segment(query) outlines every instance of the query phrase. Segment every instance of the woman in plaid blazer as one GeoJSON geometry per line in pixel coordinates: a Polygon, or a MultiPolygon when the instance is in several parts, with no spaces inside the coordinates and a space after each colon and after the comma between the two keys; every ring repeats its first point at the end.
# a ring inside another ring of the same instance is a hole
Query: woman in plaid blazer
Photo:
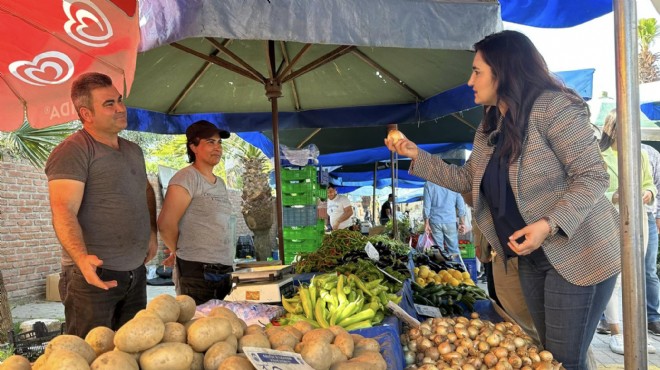
{"type": "Polygon", "coordinates": [[[600,316],[609,300],[620,268],[620,251],[617,213],[604,194],[610,182],[590,125],[587,105],[577,94],[564,86],[550,73],[542,56],[526,36],[516,31],[504,31],[486,37],[475,45],[476,52],[468,85],[472,87],[476,103],[484,105],[484,118],[475,135],[472,155],[463,167],[446,164],[440,159],[418,149],[414,143],[404,138],[397,141],[385,139],[388,148],[412,159],[411,173],[460,193],[471,193],[474,206],[474,221],[505,264],[507,259],[518,258],[519,276],[525,298],[542,343],[566,369],[586,369],[586,355],[600,316]]]}

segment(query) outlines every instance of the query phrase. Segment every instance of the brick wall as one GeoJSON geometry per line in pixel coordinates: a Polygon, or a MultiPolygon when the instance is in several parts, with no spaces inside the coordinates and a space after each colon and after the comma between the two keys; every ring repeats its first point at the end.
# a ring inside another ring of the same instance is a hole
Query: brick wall
{"type": "MultiPolygon", "coordinates": [[[[25,161],[18,160],[5,156],[0,161],[0,268],[11,304],[45,298],[46,275],[60,272],[61,248],[53,230],[48,197],[47,179],[42,169],[37,169],[25,161]]],[[[230,190],[230,198],[237,221],[236,235],[251,234],[244,221],[240,212],[241,194],[239,190],[230,190]]],[[[158,211],[162,202],[159,191],[156,191],[158,211]]],[[[159,189],[156,178],[152,176],[150,180],[155,189],[159,189]]],[[[161,252],[152,263],[156,263],[163,257],[161,252]]]]}

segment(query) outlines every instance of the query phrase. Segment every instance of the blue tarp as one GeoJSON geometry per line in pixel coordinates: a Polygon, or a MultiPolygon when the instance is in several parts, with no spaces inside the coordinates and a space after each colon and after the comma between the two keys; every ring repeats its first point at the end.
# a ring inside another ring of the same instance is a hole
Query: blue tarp
{"type": "MultiPolygon", "coordinates": [[[[433,121],[453,113],[476,107],[472,90],[466,84],[438,94],[420,103],[399,104],[308,110],[296,112],[279,112],[279,130],[302,128],[328,128],[381,126],[391,123],[406,124],[433,121]]],[[[231,132],[272,131],[272,112],[240,113],[205,113],[174,115],[128,107],[128,129],[132,130],[165,134],[182,134],[189,125],[198,120],[205,119],[231,132]]],[[[576,90],[584,99],[589,100],[592,96],[592,83],[594,68],[556,73],[568,86],[576,90]]]]}
{"type": "Polygon", "coordinates": [[[613,7],[612,0],[500,0],[502,21],[516,23],[535,27],[550,28],[559,28],[572,27],[604,15],[612,11],[613,7]]]}

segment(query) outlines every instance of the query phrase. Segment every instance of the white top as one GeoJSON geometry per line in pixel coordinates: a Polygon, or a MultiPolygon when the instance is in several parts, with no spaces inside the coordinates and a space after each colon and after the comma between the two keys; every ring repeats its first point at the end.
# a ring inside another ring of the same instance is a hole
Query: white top
{"type": "MultiPolygon", "coordinates": [[[[348,198],[344,195],[337,195],[333,200],[328,198],[327,203],[327,212],[330,219],[331,225],[334,225],[335,221],[340,218],[343,214],[346,207],[351,207],[351,204],[348,198]]],[[[350,217],[339,225],[339,229],[344,229],[349,227],[354,223],[350,217]]]]}

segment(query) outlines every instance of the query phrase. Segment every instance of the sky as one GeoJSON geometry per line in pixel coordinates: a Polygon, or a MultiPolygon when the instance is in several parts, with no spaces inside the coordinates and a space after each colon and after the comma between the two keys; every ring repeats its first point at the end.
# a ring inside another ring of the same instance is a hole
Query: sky
{"type": "MultiPolygon", "coordinates": [[[[593,98],[599,97],[604,90],[611,97],[615,97],[615,64],[614,41],[614,17],[612,13],[575,27],[560,29],[542,29],[505,22],[503,28],[515,30],[525,33],[534,43],[546,60],[551,71],[561,71],[590,68],[595,68],[593,87],[593,98]]],[[[649,0],[637,0],[637,18],[657,18],[660,25],[660,16],[649,0]]],[[[660,51],[660,37],[650,48],[656,52],[660,51]]]]}

